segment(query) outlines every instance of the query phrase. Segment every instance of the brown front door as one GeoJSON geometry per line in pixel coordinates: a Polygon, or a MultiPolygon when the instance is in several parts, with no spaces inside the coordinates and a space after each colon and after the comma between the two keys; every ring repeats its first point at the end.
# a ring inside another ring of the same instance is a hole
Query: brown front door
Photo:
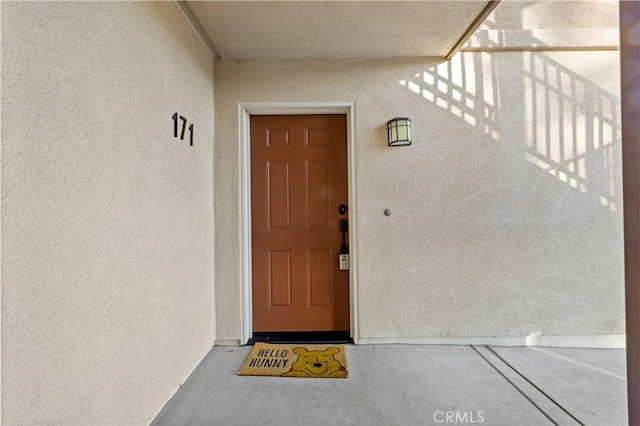
{"type": "Polygon", "coordinates": [[[346,115],[296,115],[292,116],[251,116],[252,270],[253,330],[257,332],[350,330],[348,271],[339,269],[339,256],[343,236],[338,229],[338,220],[348,217],[339,213],[339,206],[348,202],[347,176],[346,115]]]}

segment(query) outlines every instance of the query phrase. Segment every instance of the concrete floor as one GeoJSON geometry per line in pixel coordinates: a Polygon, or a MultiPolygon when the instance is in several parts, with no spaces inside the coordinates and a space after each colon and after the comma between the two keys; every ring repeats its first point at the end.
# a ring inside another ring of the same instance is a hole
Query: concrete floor
{"type": "Polygon", "coordinates": [[[316,379],[265,377],[244,377],[235,375],[251,347],[214,347],[152,423],[156,425],[250,424],[332,424],[384,425],[443,424],[528,425],[556,424],[626,425],[625,350],[471,346],[366,345],[347,347],[349,379],[316,379]]]}

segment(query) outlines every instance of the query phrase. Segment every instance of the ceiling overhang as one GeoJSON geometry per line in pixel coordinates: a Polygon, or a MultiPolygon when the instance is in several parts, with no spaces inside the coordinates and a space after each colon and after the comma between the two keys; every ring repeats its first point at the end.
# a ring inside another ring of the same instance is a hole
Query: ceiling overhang
{"type": "Polygon", "coordinates": [[[429,57],[450,58],[496,6],[499,1],[347,1],[343,0],[325,1],[214,1],[178,2],[185,13],[210,49],[219,57],[239,59],[296,58],[365,58],[388,57],[429,57]]]}

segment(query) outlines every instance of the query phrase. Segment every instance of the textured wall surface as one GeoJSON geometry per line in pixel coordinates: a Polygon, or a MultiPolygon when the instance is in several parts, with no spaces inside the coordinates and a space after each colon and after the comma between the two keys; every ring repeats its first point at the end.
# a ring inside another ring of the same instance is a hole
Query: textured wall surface
{"type": "Polygon", "coordinates": [[[462,50],[491,49],[567,49],[617,49],[619,45],[617,0],[590,1],[578,0],[548,1],[523,1],[507,0],[500,3],[465,44],[462,50]]]}
{"type": "Polygon", "coordinates": [[[173,2],[35,2],[2,2],[2,423],[10,424],[148,424],[214,342],[213,187],[213,61],[173,2]],[[177,111],[195,125],[195,147],[173,138],[172,114],[177,111]]]}
{"type": "Polygon", "coordinates": [[[471,52],[458,54],[451,62],[438,64],[424,60],[216,60],[216,199],[217,247],[216,268],[217,338],[239,339],[241,299],[239,252],[239,183],[237,102],[356,102],[356,116],[359,273],[359,325],[361,338],[555,335],[623,333],[622,234],[620,174],[618,51],[583,52],[471,52]],[[386,121],[396,116],[412,117],[415,141],[411,147],[388,148],[386,138],[386,121]],[[392,217],[382,216],[385,208],[392,209],[392,217]]]}

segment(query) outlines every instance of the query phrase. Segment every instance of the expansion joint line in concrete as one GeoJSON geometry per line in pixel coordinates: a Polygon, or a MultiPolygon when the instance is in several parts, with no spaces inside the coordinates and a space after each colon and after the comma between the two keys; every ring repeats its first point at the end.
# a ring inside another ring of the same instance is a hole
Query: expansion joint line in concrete
{"type": "Polygon", "coordinates": [[[582,426],[585,425],[581,422],[575,417],[566,409],[554,399],[535,384],[508,362],[501,356],[491,347],[487,346],[487,350],[488,349],[498,358],[511,369],[517,373],[521,377],[545,397],[554,404],[565,413],[582,426]]]}
{"type": "Polygon", "coordinates": [[[566,422],[556,420],[553,415],[543,408],[541,403],[534,400],[543,398],[542,402],[549,403],[558,408],[562,414],[568,416],[570,422],[573,421],[578,425],[583,426],[585,425],[575,417],[567,410],[550,396],[531,381],[490,347],[486,346],[471,346],[474,351],[494,369],[548,419],[552,423],[557,426],[566,422]],[[515,374],[535,390],[528,392],[523,388],[526,386],[520,386],[502,370],[505,368],[515,374]],[[530,392],[536,392],[540,395],[531,395],[530,392]],[[487,350],[490,354],[482,353],[487,350]],[[493,360],[489,359],[491,355],[493,360]]]}
{"type": "MultiPolygon", "coordinates": [[[[474,351],[493,368],[522,395],[526,399],[534,406],[550,421],[555,425],[558,426],[560,425],[551,417],[534,401],[522,390],[511,380],[505,375],[503,374],[501,370],[496,367],[485,355],[480,352],[476,346],[471,346],[474,351]]],[[[483,347],[488,349],[487,345],[483,347]]]]}

